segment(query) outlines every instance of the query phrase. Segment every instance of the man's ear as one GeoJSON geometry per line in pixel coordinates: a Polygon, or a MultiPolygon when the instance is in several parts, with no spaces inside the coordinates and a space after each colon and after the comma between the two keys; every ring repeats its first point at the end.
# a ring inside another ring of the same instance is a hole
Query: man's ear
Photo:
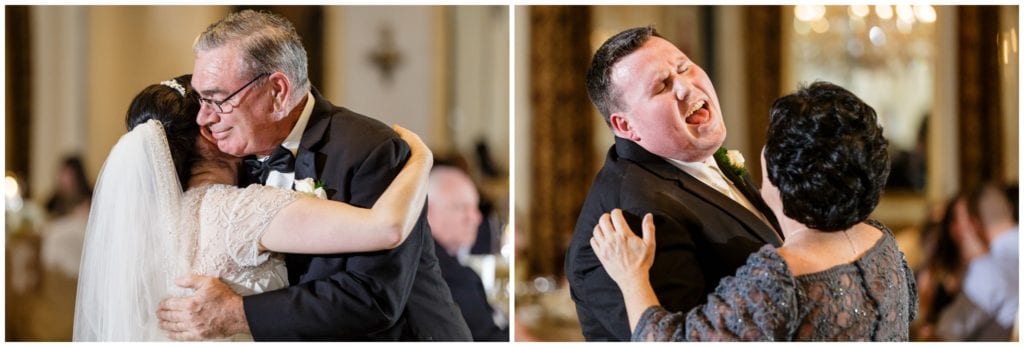
{"type": "Polygon", "coordinates": [[[631,140],[635,142],[640,140],[639,136],[636,135],[631,126],[628,118],[622,114],[617,112],[611,114],[609,117],[609,122],[613,132],[616,136],[631,140]]]}
{"type": "Polygon", "coordinates": [[[268,76],[268,83],[270,83],[270,91],[273,101],[274,112],[281,112],[285,114],[290,113],[289,97],[293,85],[286,75],[279,71],[277,71],[268,76]]]}

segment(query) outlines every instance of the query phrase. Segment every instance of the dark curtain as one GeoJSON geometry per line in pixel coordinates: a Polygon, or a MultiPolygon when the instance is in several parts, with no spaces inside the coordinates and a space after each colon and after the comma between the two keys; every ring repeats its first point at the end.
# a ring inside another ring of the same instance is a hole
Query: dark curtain
{"type": "MultiPolygon", "coordinates": [[[[6,168],[24,179],[30,174],[29,159],[29,137],[31,126],[31,112],[32,88],[30,75],[31,71],[30,18],[28,6],[7,6],[5,19],[6,41],[5,47],[6,75],[6,107],[5,156],[6,168]]],[[[29,197],[28,186],[23,186],[26,191],[22,194],[29,197]]]]}
{"type": "Polygon", "coordinates": [[[747,155],[746,165],[755,181],[760,185],[760,149],[765,142],[768,125],[768,112],[773,101],[780,96],[781,72],[781,36],[782,6],[744,6],[745,25],[743,29],[743,41],[745,45],[744,65],[748,77],[746,82],[748,135],[748,147],[740,150],[747,155]]]}
{"type": "Polygon", "coordinates": [[[540,6],[530,8],[529,62],[530,70],[530,98],[533,116],[531,128],[519,130],[532,132],[532,180],[532,198],[528,224],[530,245],[527,256],[529,269],[524,269],[528,274],[562,276],[564,255],[577,218],[593,178],[594,156],[592,142],[595,115],[586,93],[585,76],[591,57],[590,37],[591,29],[590,8],[575,6],[540,6]]]}
{"type": "Polygon", "coordinates": [[[1001,93],[997,40],[999,29],[998,6],[957,6],[958,32],[957,75],[960,79],[958,86],[957,126],[959,130],[960,187],[968,190],[986,180],[1000,180],[1004,171],[1003,152],[1001,93]]]}

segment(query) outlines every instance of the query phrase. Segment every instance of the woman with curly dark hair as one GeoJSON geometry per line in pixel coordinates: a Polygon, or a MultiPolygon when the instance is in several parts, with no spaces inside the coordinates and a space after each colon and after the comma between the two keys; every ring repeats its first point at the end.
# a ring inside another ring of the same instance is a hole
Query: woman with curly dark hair
{"type": "Polygon", "coordinates": [[[768,245],[751,255],[735,276],[724,278],[705,303],[688,312],[672,313],[661,308],[647,278],[654,258],[654,225],[649,215],[644,219],[642,239],[634,235],[618,210],[603,216],[590,242],[605,268],[622,290],[634,340],[862,340],[907,341],[909,323],[916,315],[917,297],[914,278],[889,228],[868,217],[877,205],[889,171],[888,145],[874,110],[851,92],[827,82],[818,82],[779,99],[772,105],[766,144],[762,152],[763,182],[761,194],[777,216],[786,239],[780,249],[768,245]]]}

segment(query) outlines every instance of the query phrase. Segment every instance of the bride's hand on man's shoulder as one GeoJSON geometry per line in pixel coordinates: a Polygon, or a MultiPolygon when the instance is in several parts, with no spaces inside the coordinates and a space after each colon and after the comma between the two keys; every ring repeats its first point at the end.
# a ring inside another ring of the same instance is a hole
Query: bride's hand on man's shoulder
{"type": "Polygon", "coordinates": [[[642,280],[640,277],[646,276],[653,263],[656,246],[655,239],[655,229],[653,221],[653,216],[649,213],[644,216],[642,226],[642,239],[636,236],[627,223],[621,209],[615,209],[610,213],[603,214],[594,228],[590,243],[604,268],[611,278],[621,285],[627,283],[642,280]]]}
{"type": "Polygon", "coordinates": [[[407,129],[396,124],[393,124],[393,130],[398,134],[400,138],[407,142],[410,147],[413,156],[418,156],[429,162],[433,161],[432,151],[428,147],[417,134],[407,129]]]}

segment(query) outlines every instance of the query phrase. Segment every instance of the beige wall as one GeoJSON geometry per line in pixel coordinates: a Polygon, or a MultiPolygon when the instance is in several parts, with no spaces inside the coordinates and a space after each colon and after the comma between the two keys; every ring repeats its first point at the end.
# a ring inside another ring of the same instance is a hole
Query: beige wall
{"type": "Polygon", "coordinates": [[[494,161],[498,163],[509,163],[509,31],[507,7],[459,6],[450,8],[452,13],[450,23],[454,29],[451,51],[452,57],[451,76],[454,94],[448,110],[448,127],[460,131],[452,137],[454,148],[463,153],[474,154],[474,144],[481,139],[487,140],[494,161]]]}
{"type": "Polygon", "coordinates": [[[483,138],[487,141],[495,160],[500,163],[507,163],[509,150],[508,85],[508,9],[500,6],[382,6],[350,7],[330,6],[325,9],[325,53],[325,85],[322,91],[334,102],[389,123],[398,123],[418,133],[437,152],[456,150],[472,158],[475,140],[483,138]],[[401,59],[391,83],[385,83],[381,78],[379,68],[368,60],[367,52],[381,45],[379,30],[383,24],[392,29],[395,47],[401,59]]]}
{"type": "Polygon", "coordinates": [[[69,153],[82,153],[90,180],[95,179],[109,150],[124,131],[124,114],[131,99],[143,86],[192,71],[191,44],[196,36],[209,24],[226,14],[227,7],[189,6],[42,6],[32,8],[33,41],[33,119],[31,164],[36,175],[30,178],[35,200],[41,201],[51,193],[57,167],[62,157],[69,153]]]}
{"type": "Polygon", "coordinates": [[[1003,118],[1004,158],[1005,166],[1004,179],[1008,182],[1019,182],[1019,120],[1020,116],[1019,101],[1019,66],[1020,58],[1019,54],[1020,48],[1019,7],[1013,6],[1005,6],[1000,9],[1000,40],[1001,55],[1000,59],[1002,71],[1001,80],[1003,93],[1002,100],[1003,118]],[[1017,40],[1016,44],[1012,40],[1017,40]]]}
{"type": "MultiPolygon", "coordinates": [[[[455,148],[471,156],[473,140],[486,138],[498,163],[507,163],[509,150],[508,85],[508,42],[507,7],[443,6],[359,7],[327,6],[324,10],[325,85],[320,88],[330,100],[390,123],[399,123],[419,133],[432,148],[445,151],[455,148]],[[395,40],[402,51],[403,61],[390,88],[380,84],[376,68],[367,63],[367,49],[378,43],[377,22],[385,20],[395,24],[395,40]]],[[[30,159],[34,174],[28,181],[38,203],[51,195],[58,165],[65,154],[82,153],[89,179],[94,181],[111,147],[125,131],[124,114],[133,96],[144,86],[192,71],[193,59],[191,46],[196,36],[231,10],[226,6],[40,6],[31,8],[33,54],[33,123],[30,159]]]]}
{"type": "Polygon", "coordinates": [[[439,8],[420,6],[387,7],[381,6],[355,7],[332,7],[325,8],[325,22],[329,31],[324,33],[326,49],[325,66],[332,66],[337,60],[345,63],[332,67],[325,79],[332,89],[324,91],[326,97],[336,104],[341,105],[389,124],[397,123],[419,134],[427,144],[432,144],[438,136],[433,132],[431,121],[438,117],[438,103],[444,100],[435,97],[435,91],[440,87],[435,62],[444,58],[444,49],[437,44],[436,35],[442,32],[439,8]],[[390,82],[384,79],[380,68],[371,61],[370,54],[384,43],[380,31],[384,27],[390,28],[395,51],[401,59],[394,69],[390,82]]]}
{"type": "MultiPolygon", "coordinates": [[[[515,183],[514,200],[514,217],[529,216],[531,197],[532,172],[531,143],[531,137],[532,111],[530,106],[529,49],[530,26],[529,7],[523,6],[517,6],[514,10],[514,27],[515,43],[514,54],[515,70],[514,110],[515,120],[514,137],[514,173],[512,177],[515,183]]],[[[515,220],[516,229],[525,230],[529,227],[528,220],[515,220]]]]}

